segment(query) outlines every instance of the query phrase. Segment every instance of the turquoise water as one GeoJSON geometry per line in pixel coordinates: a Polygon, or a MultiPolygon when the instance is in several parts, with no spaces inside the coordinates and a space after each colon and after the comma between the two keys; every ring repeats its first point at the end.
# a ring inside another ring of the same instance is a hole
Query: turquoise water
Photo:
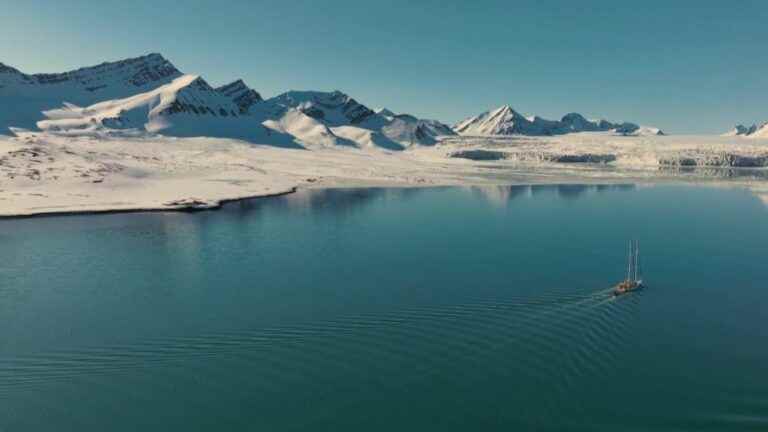
{"type": "Polygon", "coordinates": [[[0,221],[0,431],[56,430],[461,431],[472,430],[723,431],[768,430],[768,265],[768,207],[746,191],[684,187],[578,186],[580,185],[457,189],[365,189],[306,191],[288,196],[234,203],[214,212],[51,217],[0,221]],[[640,241],[648,287],[643,291],[613,300],[607,290],[624,276],[626,244],[632,236],[640,241]]]}

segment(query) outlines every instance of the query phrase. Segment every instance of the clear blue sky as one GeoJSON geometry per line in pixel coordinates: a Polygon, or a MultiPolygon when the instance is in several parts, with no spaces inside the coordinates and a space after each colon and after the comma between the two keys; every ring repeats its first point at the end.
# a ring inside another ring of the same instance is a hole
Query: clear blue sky
{"type": "Polygon", "coordinates": [[[26,0],[1,0],[0,5],[0,61],[28,72],[53,72],[154,52],[162,53],[185,73],[200,74],[215,86],[240,77],[267,97],[289,89],[342,90],[371,107],[385,106],[397,111],[436,118],[450,123],[506,102],[522,112],[556,118],[570,111],[657,126],[674,133],[719,133],[740,122],[768,121],[768,8],[764,1],[579,1],[365,1],[301,1],[192,0],[175,2],[132,0],[26,0]]]}

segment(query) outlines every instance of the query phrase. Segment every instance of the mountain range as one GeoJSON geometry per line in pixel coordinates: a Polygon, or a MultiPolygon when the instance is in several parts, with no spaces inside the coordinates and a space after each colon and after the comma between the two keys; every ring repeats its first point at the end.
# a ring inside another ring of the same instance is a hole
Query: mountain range
{"type": "Polygon", "coordinates": [[[527,117],[521,114],[508,105],[504,105],[493,110],[485,112],[457,123],[453,128],[457,133],[464,135],[521,135],[544,136],[559,135],[577,132],[611,132],[621,135],[663,135],[662,131],[656,128],[642,127],[630,122],[615,123],[605,120],[588,120],[579,113],[570,113],[563,116],[561,120],[550,120],[535,116],[527,117]]]}
{"type": "Polygon", "coordinates": [[[661,135],[660,130],[629,123],[614,123],[604,120],[591,121],[576,113],[567,114],[560,120],[547,120],[537,116],[525,117],[506,105],[471,118],[450,127],[436,120],[423,119],[382,108],[374,111],[341,91],[289,91],[267,100],[240,79],[218,87],[212,86],[200,76],[184,74],[159,53],[54,74],[27,74],[0,62],[0,134],[17,129],[36,129],[64,135],[154,133],[172,136],[207,136],[242,139],[256,143],[298,148],[315,148],[343,146],[362,148],[371,147],[393,150],[400,150],[419,145],[435,145],[443,135],[556,135],[577,132],[608,132],[620,135],[661,135]]]}
{"type": "Polygon", "coordinates": [[[768,138],[768,121],[760,125],[754,124],[749,127],[740,124],[730,131],[724,134],[724,136],[740,136],[756,138],[768,138]]]}

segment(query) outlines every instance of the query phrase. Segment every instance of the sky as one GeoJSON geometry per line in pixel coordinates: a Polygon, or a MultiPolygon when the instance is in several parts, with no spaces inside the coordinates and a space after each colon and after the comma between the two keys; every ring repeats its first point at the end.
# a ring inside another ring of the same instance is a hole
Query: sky
{"type": "Polygon", "coordinates": [[[751,124],[768,121],[768,11],[763,1],[655,0],[633,2],[593,0],[571,1],[458,1],[448,0],[332,1],[188,0],[184,1],[140,0],[0,0],[0,61],[28,73],[57,72],[158,51],[185,73],[201,75],[214,86],[241,78],[267,98],[289,90],[341,90],[372,108],[381,107],[451,123],[506,103],[523,114],[557,118],[569,112],[660,127],[670,133],[723,133],[737,123],[751,124]]]}

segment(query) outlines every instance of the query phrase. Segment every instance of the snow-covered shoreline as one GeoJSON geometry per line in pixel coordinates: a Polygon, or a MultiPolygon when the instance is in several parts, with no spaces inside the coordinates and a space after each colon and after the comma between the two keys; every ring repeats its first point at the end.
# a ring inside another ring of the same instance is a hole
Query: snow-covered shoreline
{"type": "Polygon", "coordinates": [[[317,187],[514,185],[529,184],[678,182],[746,187],[768,197],[768,139],[759,138],[758,128],[737,128],[731,136],[663,136],[660,130],[631,123],[590,120],[578,113],[565,114],[559,121],[521,114],[506,105],[471,118],[452,128],[442,123],[384,109],[374,111],[342,91],[288,91],[267,99],[239,79],[215,88],[200,76],[183,73],[160,54],[151,54],[55,74],[28,74],[0,63],[0,208],[0,218],[53,214],[212,209],[228,201],[289,193],[302,188],[317,187]]]}
{"type": "Polygon", "coordinates": [[[216,208],[229,201],[290,193],[300,188],[465,186],[580,183],[686,183],[749,188],[762,198],[768,196],[768,169],[747,169],[713,166],[694,170],[687,166],[663,166],[660,161],[672,158],[686,160],[693,157],[722,164],[724,153],[759,159],[768,156],[768,140],[714,137],[618,137],[602,134],[574,134],[560,137],[490,138],[450,138],[435,146],[396,151],[377,149],[331,148],[311,150],[286,149],[221,138],[180,138],[156,136],[64,136],[50,133],[20,132],[17,137],[0,137],[0,217],[23,217],[50,214],[193,210],[216,208]],[[458,152],[477,150],[512,154],[490,162],[451,157],[458,152]],[[610,154],[609,163],[580,163],[590,154],[610,154]]]}

